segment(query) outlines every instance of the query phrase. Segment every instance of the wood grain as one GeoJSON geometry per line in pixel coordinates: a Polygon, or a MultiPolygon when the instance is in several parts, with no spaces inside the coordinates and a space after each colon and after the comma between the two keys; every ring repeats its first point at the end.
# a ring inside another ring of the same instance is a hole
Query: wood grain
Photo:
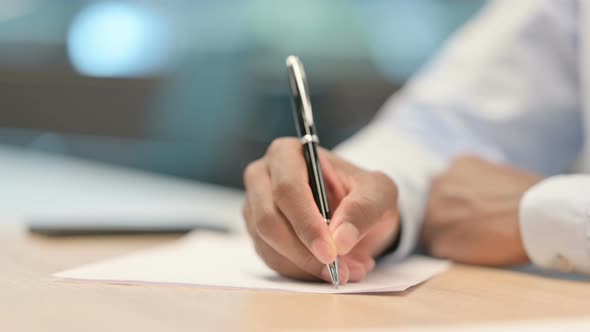
{"type": "Polygon", "coordinates": [[[401,294],[362,295],[325,295],[209,289],[181,286],[136,286],[56,281],[51,277],[52,273],[82,264],[127,253],[174,240],[173,236],[81,238],[47,238],[28,234],[17,225],[0,226],[0,331],[108,331],[123,330],[146,331],[264,331],[306,328],[347,327],[378,327],[401,328],[410,325],[568,317],[573,317],[590,314],[590,283],[551,279],[514,272],[476,267],[455,266],[448,272],[401,294]]]}

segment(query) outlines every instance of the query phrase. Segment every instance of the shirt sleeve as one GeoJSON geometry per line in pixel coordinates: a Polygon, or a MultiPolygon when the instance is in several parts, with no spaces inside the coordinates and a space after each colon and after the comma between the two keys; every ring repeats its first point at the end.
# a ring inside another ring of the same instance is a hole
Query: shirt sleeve
{"type": "Polygon", "coordinates": [[[520,224],[522,237],[526,252],[534,263],[543,268],[558,270],[562,272],[574,272],[590,274],[590,175],[563,175],[548,178],[530,189],[525,195],[521,203],[520,216],[520,224]]]}
{"type": "Polygon", "coordinates": [[[395,96],[388,101],[369,125],[354,136],[337,147],[335,151],[346,159],[368,169],[379,170],[391,176],[400,189],[399,204],[403,230],[399,246],[393,255],[401,258],[412,252],[416,246],[425,211],[430,179],[445,168],[449,161],[460,154],[471,154],[549,176],[561,173],[571,166],[582,147],[583,135],[578,92],[576,37],[576,11],[573,1],[509,0],[492,1],[454,36],[436,58],[428,64],[395,96]]]}

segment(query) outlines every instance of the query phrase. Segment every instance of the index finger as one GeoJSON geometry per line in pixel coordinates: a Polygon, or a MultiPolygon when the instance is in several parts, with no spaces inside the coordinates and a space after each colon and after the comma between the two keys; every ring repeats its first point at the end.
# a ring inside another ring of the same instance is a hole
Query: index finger
{"type": "Polygon", "coordinates": [[[325,264],[333,262],[337,255],[337,250],[325,221],[317,206],[308,182],[307,167],[304,158],[301,144],[296,138],[283,138],[274,141],[269,148],[267,155],[268,165],[273,195],[276,205],[286,217],[301,241],[314,255],[320,261],[325,264]]]}

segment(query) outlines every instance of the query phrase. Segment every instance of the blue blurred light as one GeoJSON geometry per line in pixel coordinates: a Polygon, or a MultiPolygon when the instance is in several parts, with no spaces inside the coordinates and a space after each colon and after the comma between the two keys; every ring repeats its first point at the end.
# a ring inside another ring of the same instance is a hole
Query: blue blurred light
{"type": "Polygon", "coordinates": [[[103,77],[139,76],[157,72],[163,69],[168,60],[170,37],[168,26],[162,17],[144,7],[127,3],[115,2],[103,2],[90,5],[81,11],[75,18],[70,27],[68,39],[68,51],[71,62],[75,69],[84,75],[103,77]]]}

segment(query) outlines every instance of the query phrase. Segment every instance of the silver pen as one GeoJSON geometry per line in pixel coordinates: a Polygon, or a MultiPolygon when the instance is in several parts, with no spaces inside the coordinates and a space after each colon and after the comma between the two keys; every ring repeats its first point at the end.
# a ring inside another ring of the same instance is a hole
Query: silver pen
{"type": "MultiPolygon", "coordinates": [[[[310,185],[314,199],[327,225],[329,225],[331,217],[318,153],[317,148],[319,144],[319,139],[316,132],[305,72],[302,64],[298,57],[294,56],[289,56],[286,60],[291,88],[292,102],[297,131],[302,145],[308,171],[310,185]]],[[[339,286],[338,258],[335,261],[327,266],[333,284],[337,289],[339,286]]]]}

